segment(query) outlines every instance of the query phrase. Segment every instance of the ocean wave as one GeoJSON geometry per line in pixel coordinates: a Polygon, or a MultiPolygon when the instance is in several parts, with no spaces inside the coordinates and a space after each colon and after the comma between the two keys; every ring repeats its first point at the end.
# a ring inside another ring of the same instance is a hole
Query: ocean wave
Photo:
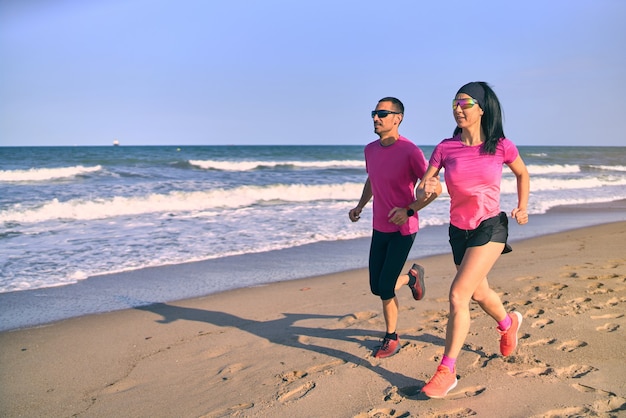
{"type": "Polygon", "coordinates": [[[208,170],[231,171],[250,171],[254,170],[280,167],[299,168],[314,169],[337,168],[350,169],[354,168],[361,169],[365,169],[365,162],[358,160],[342,160],[320,161],[229,161],[207,160],[190,160],[189,163],[193,166],[208,170]]]}
{"type": "Polygon", "coordinates": [[[592,170],[607,171],[611,171],[626,172],[626,166],[622,165],[589,165],[588,168],[592,170]]]}
{"type": "Polygon", "coordinates": [[[529,207],[529,213],[534,214],[544,214],[550,209],[562,206],[584,205],[596,203],[606,203],[615,201],[615,197],[606,197],[576,198],[570,198],[535,200],[531,200],[529,207]]]}
{"type": "Polygon", "coordinates": [[[581,171],[580,166],[576,165],[528,165],[527,168],[531,175],[546,174],[558,174],[573,173],[577,173],[581,171]]]}
{"type": "Polygon", "coordinates": [[[100,165],[89,167],[80,166],[53,168],[34,168],[26,170],[0,170],[0,182],[37,182],[76,177],[84,174],[97,172],[103,169],[100,165]]]}
{"type": "MultiPolygon", "coordinates": [[[[203,216],[211,216],[209,212],[219,212],[226,209],[237,209],[255,206],[268,206],[288,204],[300,204],[319,201],[335,201],[356,202],[362,191],[363,183],[350,183],[319,185],[293,184],[274,184],[266,186],[242,186],[200,191],[174,191],[162,194],[155,193],[139,196],[118,196],[106,198],[73,199],[65,201],[54,199],[32,206],[17,204],[0,211],[0,222],[11,223],[28,223],[52,220],[85,220],[102,219],[151,213],[163,213],[179,216],[184,214],[193,216],[203,212],[203,216]]],[[[539,192],[565,190],[579,190],[626,185],[626,178],[611,176],[600,176],[568,179],[556,179],[544,177],[531,177],[531,192],[539,192]]],[[[515,178],[505,177],[501,184],[501,193],[506,194],[517,194],[517,183],[515,178]]],[[[443,182],[443,193],[437,200],[448,200],[447,188],[443,182]]]]}
{"type": "Polygon", "coordinates": [[[100,198],[89,200],[75,199],[62,202],[57,199],[50,200],[36,207],[26,207],[22,204],[15,205],[11,208],[0,211],[0,222],[10,222],[27,223],[54,220],[91,220],[158,212],[173,213],[195,212],[216,209],[234,209],[256,205],[269,205],[284,202],[304,202],[326,200],[345,200],[356,201],[361,193],[363,185],[358,182],[332,185],[273,185],[264,187],[258,186],[242,186],[231,189],[218,189],[205,191],[187,192],[176,191],[165,194],[152,194],[144,196],[128,197],[121,196],[105,199],[100,198]]]}
{"type": "MultiPolygon", "coordinates": [[[[614,177],[607,176],[603,177],[589,177],[569,179],[558,179],[543,177],[531,177],[530,186],[532,192],[562,190],[571,190],[597,188],[611,186],[621,186],[626,185],[626,178],[614,177]]],[[[501,193],[517,193],[517,183],[515,178],[503,178],[501,185],[501,193]]]]}

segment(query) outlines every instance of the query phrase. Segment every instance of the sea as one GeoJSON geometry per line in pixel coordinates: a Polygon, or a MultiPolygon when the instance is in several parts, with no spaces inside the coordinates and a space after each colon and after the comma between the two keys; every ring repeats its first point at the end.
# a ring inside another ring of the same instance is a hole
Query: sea
{"type": "MultiPolygon", "coordinates": [[[[64,288],[66,292],[84,282],[105,284],[123,289],[134,272],[201,261],[220,275],[204,275],[193,285],[193,279],[149,282],[155,274],[143,274],[141,286],[154,292],[96,304],[98,309],[67,309],[67,314],[20,321],[21,314],[7,313],[7,307],[20,305],[11,298],[0,299],[0,330],[66,317],[224,291],[229,289],[365,267],[371,228],[371,204],[365,209],[359,222],[349,222],[348,211],[358,203],[366,176],[362,146],[223,146],[132,146],[0,147],[0,295],[18,294],[22,304],[28,295],[51,295],[50,290],[64,288]],[[249,261],[265,266],[251,271],[249,261]]],[[[626,199],[626,147],[519,146],[519,150],[531,174],[530,221],[528,228],[512,225],[511,240],[614,220],[626,220],[626,213],[622,210],[584,216],[580,213],[557,221],[538,222],[534,228],[532,221],[560,206],[602,205],[626,199]]],[[[420,213],[420,230],[410,258],[448,252],[446,230],[449,217],[449,196],[445,193],[420,213]]],[[[517,203],[516,180],[507,167],[503,169],[501,208],[509,213],[517,203]]],[[[420,146],[428,158],[434,146],[420,146]]],[[[29,302],[34,310],[39,305],[29,302]]]]}

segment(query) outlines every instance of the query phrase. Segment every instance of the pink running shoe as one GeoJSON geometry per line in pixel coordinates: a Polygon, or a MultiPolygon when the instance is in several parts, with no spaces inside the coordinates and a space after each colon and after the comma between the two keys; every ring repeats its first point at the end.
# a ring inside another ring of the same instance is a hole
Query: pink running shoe
{"type": "Polygon", "coordinates": [[[503,356],[507,356],[514,352],[517,346],[518,340],[518,331],[523,320],[522,316],[518,311],[514,311],[508,314],[510,317],[512,322],[510,327],[505,331],[498,329],[498,331],[501,335],[500,344],[500,351],[503,356]]]}
{"type": "Polygon", "coordinates": [[[442,398],[446,396],[448,392],[457,386],[458,381],[455,372],[450,370],[447,366],[439,365],[435,374],[431,379],[420,391],[430,398],[442,398]]]}
{"type": "Polygon", "coordinates": [[[397,353],[400,349],[400,342],[399,337],[395,340],[388,338],[384,338],[381,345],[377,349],[374,354],[374,357],[379,358],[384,358],[389,357],[397,353]]]}

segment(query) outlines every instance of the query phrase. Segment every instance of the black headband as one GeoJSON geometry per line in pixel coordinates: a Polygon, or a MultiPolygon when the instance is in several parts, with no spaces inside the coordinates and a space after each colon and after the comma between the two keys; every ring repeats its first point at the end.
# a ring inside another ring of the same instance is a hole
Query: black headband
{"type": "Polygon", "coordinates": [[[468,95],[474,99],[478,101],[479,105],[482,107],[484,104],[484,100],[485,92],[481,84],[477,82],[471,82],[461,87],[456,94],[464,93],[468,95]]]}

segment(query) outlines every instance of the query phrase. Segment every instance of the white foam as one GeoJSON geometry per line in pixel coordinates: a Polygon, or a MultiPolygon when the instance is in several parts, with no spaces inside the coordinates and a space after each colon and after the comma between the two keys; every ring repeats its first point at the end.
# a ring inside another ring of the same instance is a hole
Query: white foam
{"type": "Polygon", "coordinates": [[[365,168],[364,162],[357,160],[342,160],[320,161],[240,161],[236,162],[230,161],[206,160],[190,160],[189,163],[194,166],[209,170],[234,171],[248,171],[263,168],[273,168],[283,166],[287,167],[304,168],[365,168]]]}
{"type": "Polygon", "coordinates": [[[0,170],[0,181],[7,182],[36,182],[75,177],[88,173],[92,173],[102,170],[102,166],[99,165],[91,167],[80,166],[53,168],[43,168],[24,170],[0,170]]]}
{"type": "Polygon", "coordinates": [[[188,192],[177,191],[166,194],[151,194],[146,196],[130,197],[119,196],[105,199],[99,198],[91,200],[75,199],[64,201],[53,199],[36,207],[26,207],[22,204],[17,204],[10,208],[0,212],[0,222],[17,222],[24,223],[39,222],[58,219],[69,220],[89,220],[110,218],[121,216],[147,214],[145,213],[204,211],[212,209],[238,208],[259,204],[273,204],[281,202],[303,202],[325,200],[353,200],[360,195],[363,186],[358,182],[333,185],[272,185],[264,187],[258,186],[242,186],[231,189],[218,189],[206,191],[188,192]]]}

